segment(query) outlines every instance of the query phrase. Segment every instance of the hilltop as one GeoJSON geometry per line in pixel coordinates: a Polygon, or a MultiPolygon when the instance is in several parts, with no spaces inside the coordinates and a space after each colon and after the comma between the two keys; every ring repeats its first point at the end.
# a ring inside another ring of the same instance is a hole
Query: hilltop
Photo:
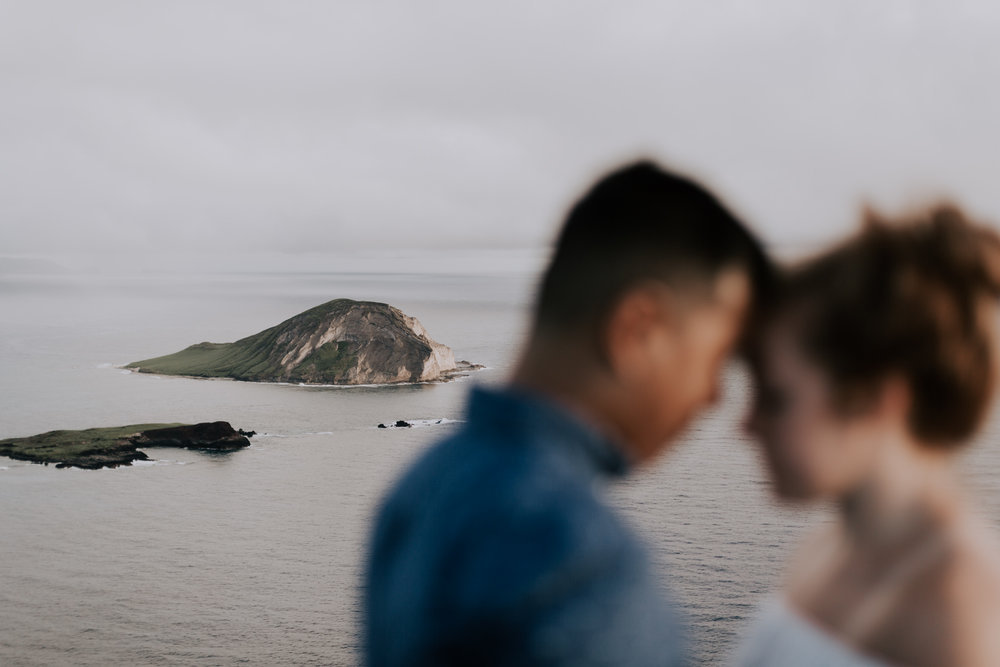
{"type": "Polygon", "coordinates": [[[447,380],[464,370],[479,368],[467,362],[456,362],[452,350],[430,339],[423,327],[416,319],[385,303],[336,299],[303,312],[273,327],[231,343],[197,343],[177,353],[130,363],[127,368],[149,373],[214,378],[228,378],[247,381],[319,384],[382,384],[447,380]]]}

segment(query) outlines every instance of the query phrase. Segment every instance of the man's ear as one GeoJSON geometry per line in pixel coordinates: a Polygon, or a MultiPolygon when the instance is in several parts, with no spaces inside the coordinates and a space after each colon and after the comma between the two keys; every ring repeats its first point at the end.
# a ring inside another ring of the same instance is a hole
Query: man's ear
{"type": "Polygon", "coordinates": [[[674,310],[669,291],[665,286],[651,285],[635,287],[625,292],[618,300],[606,318],[602,341],[605,355],[612,371],[617,377],[626,378],[645,373],[648,369],[650,346],[654,339],[669,323],[674,310]]]}

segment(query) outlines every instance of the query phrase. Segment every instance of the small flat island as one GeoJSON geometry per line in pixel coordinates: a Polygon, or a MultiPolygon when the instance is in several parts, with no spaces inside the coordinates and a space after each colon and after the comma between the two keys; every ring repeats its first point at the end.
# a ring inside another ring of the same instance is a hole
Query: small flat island
{"type": "Polygon", "coordinates": [[[231,343],[198,343],[176,353],[131,363],[124,367],[146,373],[212,378],[229,378],[243,381],[347,385],[428,382],[445,381],[483,367],[464,361],[456,361],[451,349],[432,340],[416,319],[385,303],[336,299],[301,313],[273,327],[231,343]]]}
{"type": "Polygon", "coordinates": [[[74,467],[92,469],[128,465],[137,460],[149,460],[148,456],[138,448],[169,447],[215,451],[233,451],[250,445],[249,437],[254,433],[234,429],[227,421],[193,424],[144,424],[80,430],[60,430],[27,437],[0,440],[0,456],[47,465],[52,462],[57,468],[74,467]]]}

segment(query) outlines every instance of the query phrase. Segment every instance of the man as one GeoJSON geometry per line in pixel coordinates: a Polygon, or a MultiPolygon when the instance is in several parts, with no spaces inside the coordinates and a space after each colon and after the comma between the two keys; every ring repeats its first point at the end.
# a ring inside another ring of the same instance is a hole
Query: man
{"type": "Polygon", "coordinates": [[[769,273],[764,253],[748,231],[704,189],[649,162],[639,162],[604,177],[570,210],[542,284],[525,353],[508,387],[473,390],[465,423],[456,434],[431,448],[392,489],[379,512],[365,579],[365,658],[370,665],[670,665],[684,662],[680,625],[651,569],[643,545],[604,500],[598,483],[647,462],[663,451],[699,409],[716,400],[719,370],[735,343],[769,273]]]}

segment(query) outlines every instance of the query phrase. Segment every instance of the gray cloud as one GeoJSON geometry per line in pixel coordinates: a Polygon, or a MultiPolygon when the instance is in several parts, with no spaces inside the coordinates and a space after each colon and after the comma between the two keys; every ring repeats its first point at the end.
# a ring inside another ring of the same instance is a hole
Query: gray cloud
{"type": "Polygon", "coordinates": [[[0,8],[0,253],[233,251],[333,252],[383,247],[530,247],[545,244],[570,198],[600,169],[635,154],[652,154],[708,180],[773,243],[815,242],[842,233],[852,225],[863,198],[892,207],[940,193],[952,194],[978,212],[1000,221],[995,119],[1000,116],[1000,12],[990,3],[885,1],[639,2],[259,2],[51,2],[22,0],[0,8]]]}

